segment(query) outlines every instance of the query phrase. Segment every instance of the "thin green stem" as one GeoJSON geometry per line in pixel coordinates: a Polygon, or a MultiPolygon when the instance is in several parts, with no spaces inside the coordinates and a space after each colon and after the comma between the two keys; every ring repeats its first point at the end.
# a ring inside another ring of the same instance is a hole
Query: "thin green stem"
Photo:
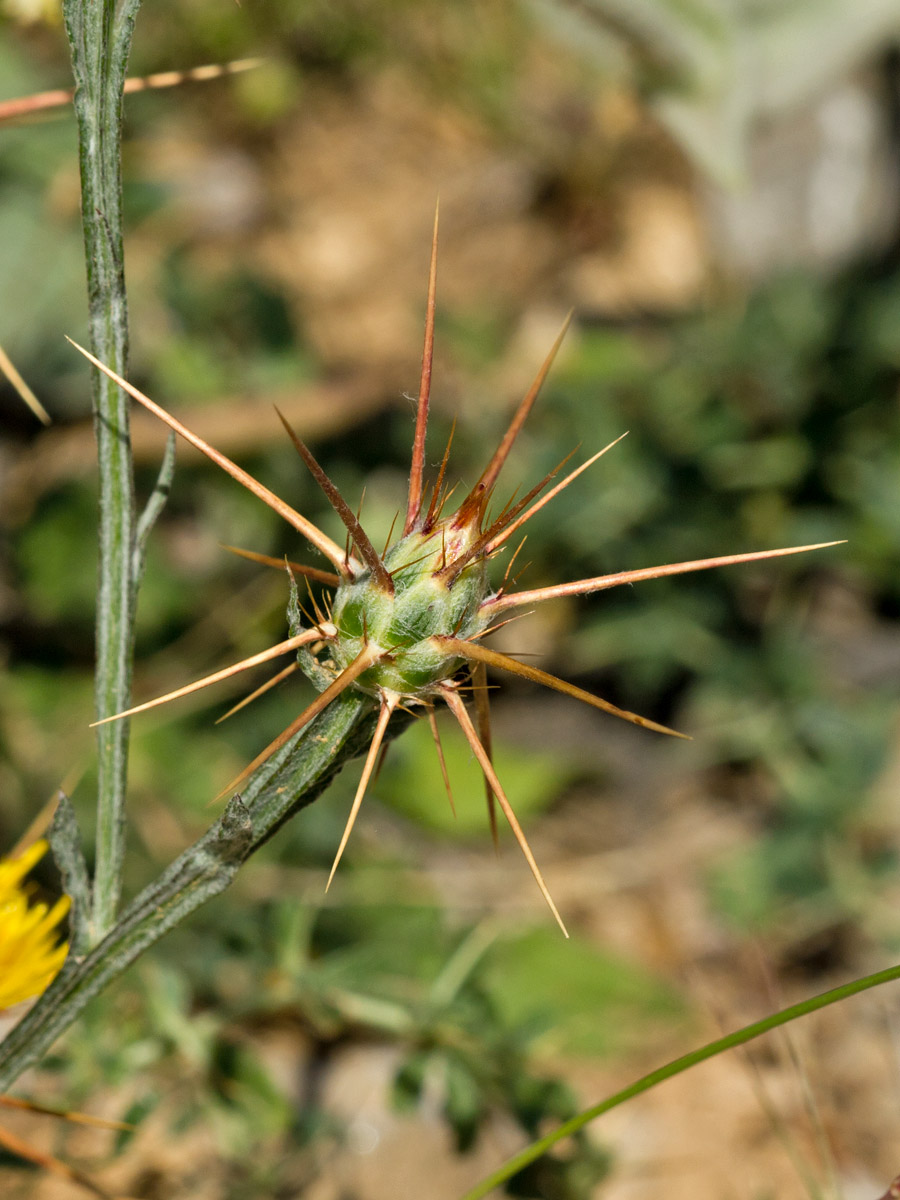
{"type": "MultiPolygon", "coordinates": [[[[122,96],[133,27],[139,0],[131,0],[120,8],[111,0],[65,0],[63,8],[76,86],[74,104],[78,130],[91,345],[95,353],[122,374],[127,370],[128,324],[122,232],[121,161],[122,96]]],[[[106,377],[93,373],[93,397],[100,480],[99,563],[95,692],[98,719],[129,707],[136,594],[132,570],[135,541],[134,489],[127,397],[106,377]]],[[[98,812],[91,936],[96,943],[113,924],[120,897],[125,828],[124,819],[129,734],[128,721],[98,728],[98,812]]]]}
{"type": "Polygon", "coordinates": [[[900,964],[852,981],[790,1006],[681,1056],[645,1075],[630,1085],[602,1101],[586,1109],[542,1138],[533,1142],[463,1196],[461,1200],[480,1200],[549,1150],[560,1141],[576,1133],[593,1120],[635,1097],[699,1064],[724,1052],[746,1043],[780,1026],[880,985],[900,979],[900,964]]]}
{"type": "Polygon", "coordinates": [[[147,547],[150,535],[167,501],[173,480],[175,467],[176,445],[174,433],[170,432],[167,439],[166,447],[155,485],[136,524],[135,535],[135,544],[132,559],[132,581],[136,598],[145,568],[147,547]]]}

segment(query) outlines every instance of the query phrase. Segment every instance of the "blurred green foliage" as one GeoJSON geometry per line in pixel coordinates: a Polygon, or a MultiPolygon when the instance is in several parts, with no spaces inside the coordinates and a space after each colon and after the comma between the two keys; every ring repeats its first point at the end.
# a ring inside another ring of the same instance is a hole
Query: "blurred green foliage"
{"type": "MultiPolygon", "coordinates": [[[[642,1038],[662,1020],[683,1023],[682,1003],[669,988],[625,962],[577,941],[565,948],[549,930],[518,934],[487,922],[468,930],[453,929],[435,906],[385,903],[319,909],[276,900],[260,905],[227,905],[227,921],[202,919],[175,934],[165,960],[140,968],[141,990],[118,987],[103,1006],[90,1011],[79,1038],[50,1067],[64,1070],[68,1101],[81,1102],[101,1082],[128,1090],[134,1098],[126,1120],[138,1120],[165,1102],[166,1121],[184,1131],[201,1121],[218,1132],[236,1161],[229,1196],[251,1195],[253,1185],[276,1191],[300,1175],[309,1185],[329,1147],[339,1148],[348,1134],[322,1104],[323,1067],[351,1044],[377,1040],[395,1048],[384,1082],[400,1112],[414,1112],[426,1091],[451,1126],[460,1152],[470,1148],[482,1127],[498,1110],[507,1112],[528,1136],[536,1136],[547,1119],[565,1120],[578,1110],[574,1092],[534,1066],[534,1046],[548,1036],[558,1053],[561,1019],[577,1031],[568,1051],[591,1055],[622,1052],[621,1028],[628,1038],[642,1038]],[[298,1035],[289,1068],[297,1096],[287,1096],[272,1074],[273,1059],[259,1050],[286,1028],[298,1035]],[[267,1175],[255,1175],[254,1156],[266,1145],[267,1175]]],[[[540,1191],[527,1190],[525,1177],[510,1186],[510,1195],[545,1195],[550,1200],[585,1200],[608,1168],[608,1156],[581,1135],[565,1155],[546,1158],[536,1168],[540,1191]]]]}
{"type": "MultiPolygon", "coordinates": [[[[581,442],[585,456],[628,429],[630,436],[530,524],[524,587],[742,550],[845,538],[847,545],[812,556],[643,584],[564,604],[550,634],[550,668],[620,704],[695,734],[685,758],[728,806],[741,804],[737,782],[752,781],[754,841],[721,860],[709,882],[713,905],[740,928],[813,928],[852,920],[865,930],[872,898],[896,866],[893,842],[873,835],[867,800],[897,731],[896,618],[900,609],[900,414],[897,402],[900,266],[894,253],[829,279],[791,273],[687,315],[584,322],[549,382],[508,474],[531,482],[581,442]]],[[[233,1196],[275,1194],[296,1163],[251,1152],[266,1139],[299,1152],[346,1136],[315,1104],[287,1103],[249,1036],[284,1019],[302,1028],[314,1050],[308,1068],[353,1040],[381,1039],[397,1050],[392,1090],[400,1106],[414,1107],[433,1083],[460,1150],[499,1109],[529,1135],[576,1109],[574,1095],[551,1075],[559,1057],[619,1054],[683,1018],[677,996],[634,963],[554,933],[475,924],[439,907],[427,876],[410,874],[390,833],[400,827],[427,849],[485,831],[482,789],[462,742],[450,734],[445,746],[460,813],[452,822],[427,729],[420,725],[394,746],[369,804],[373,824],[350,842],[339,904],[321,908],[318,887],[335,849],[355,781],[347,776],[264,851],[253,887],[242,885],[167,941],[138,977],[96,1006],[59,1061],[74,1097],[139,1078],[131,1117],[151,1111],[165,1091],[173,1125],[210,1119],[237,1159],[233,1196]]],[[[280,121],[312,95],[316,79],[336,77],[347,91],[379,63],[414,59],[436,94],[484,117],[493,136],[527,141],[515,102],[529,85],[518,69],[525,17],[512,7],[490,17],[466,7],[430,31],[429,5],[225,5],[199,0],[179,8],[178,54],[204,61],[272,49],[274,85],[253,74],[233,81],[233,106],[192,91],[191,114],[219,135],[270,149],[280,121]]],[[[77,799],[89,825],[93,488],[68,477],[39,495],[27,523],[11,528],[3,564],[9,665],[0,709],[4,796],[0,832],[8,838],[72,768],[83,772],[77,799]]],[[[296,542],[271,513],[205,465],[183,465],[153,544],[140,609],[140,675],[147,692],[175,685],[281,637],[287,586],[219,553],[220,540],[295,557],[296,542]]],[[[168,234],[135,305],[153,316],[141,365],[155,388],[189,406],[316,379],[318,364],[288,296],[243,248],[198,276],[191,234],[168,234]]],[[[85,415],[84,375],[60,334],[80,335],[84,312],[70,123],[60,121],[0,130],[0,340],[64,424],[85,415]]],[[[148,717],[135,731],[132,775],[137,823],[131,876],[136,885],[208,819],[207,800],[271,738],[300,703],[301,684],[291,682],[217,729],[206,705],[148,717]]],[[[441,351],[463,378],[467,397],[451,469],[471,480],[500,429],[496,405],[480,375],[507,352],[512,320],[474,305],[439,313],[441,351]]],[[[383,537],[402,498],[410,441],[409,409],[385,411],[315,448],[351,501],[367,486],[365,521],[383,537]]],[[[533,820],[557,805],[573,782],[597,772],[596,757],[499,741],[497,765],[519,812],[533,820]]],[[[567,1200],[589,1196],[608,1166],[605,1154],[582,1138],[569,1158],[544,1162],[510,1185],[511,1194],[567,1200]]],[[[287,448],[274,441],[241,463],[330,531],[334,520],[287,448]]],[[[56,82],[50,36],[2,31],[0,71],[11,95],[56,82]]],[[[152,235],[170,197],[138,161],[125,188],[133,236],[152,235]]],[[[171,8],[142,13],[136,71],[172,66],[171,8]]],[[[162,95],[128,109],[135,146],[167,109],[162,95]]],[[[31,436],[12,396],[2,393],[12,458],[31,436]]],[[[667,5],[663,34],[683,11],[703,26],[704,5],[667,5]]],[[[450,433],[436,413],[429,445],[436,455],[450,433]]],[[[663,92],[675,77],[653,75],[663,92]]]]}

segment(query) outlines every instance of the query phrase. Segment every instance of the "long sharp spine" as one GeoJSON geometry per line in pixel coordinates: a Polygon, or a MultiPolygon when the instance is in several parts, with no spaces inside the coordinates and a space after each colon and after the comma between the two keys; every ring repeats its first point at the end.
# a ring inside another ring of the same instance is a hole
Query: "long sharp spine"
{"type": "Polygon", "coordinates": [[[411,464],[407,510],[403,533],[409,534],[420,520],[422,503],[426,435],[428,418],[433,357],[436,290],[439,203],[435,209],[427,306],[422,368],[417,406],[417,415],[411,464]]]}

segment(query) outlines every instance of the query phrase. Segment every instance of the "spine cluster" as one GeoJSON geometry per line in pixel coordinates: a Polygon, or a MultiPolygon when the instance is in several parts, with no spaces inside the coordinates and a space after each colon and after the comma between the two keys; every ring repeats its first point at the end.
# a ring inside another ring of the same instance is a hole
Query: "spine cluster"
{"type": "MultiPolygon", "coordinates": [[[[248,700],[302,666],[308,650],[327,650],[331,672],[319,695],[221,793],[236,792],[255,770],[349,687],[366,693],[378,707],[376,727],[328,883],[340,861],[376,763],[391,716],[401,706],[430,720],[445,783],[447,776],[433,709],[439,700],[450,709],[483,770],[492,831],[496,841],[495,805],[500,807],[561,930],[568,933],[492,764],[486,669],[491,666],[552,688],[605,712],[654,731],[678,737],[685,736],[486,646],[483,640],[516,609],[563,596],[582,595],[632,582],[819,549],[832,543],[744,553],[628,571],[525,591],[507,591],[507,580],[492,590],[488,565],[530,518],[621,439],[616,439],[553,485],[566,460],[492,520],[487,519],[500,471],[533,406],[567,329],[568,319],[478,481],[451,516],[443,516],[449,494],[444,485],[449,443],[428,500],[423,476],[433,353],[437,250],[437,217],[431,255],[424,350],[405,519],[400,537],[379,555],[354,513],[294,429],[278,414],[296,449],[347,529],[348,543],[345,550],[302,515],[80,346],[81,353],[138,401],[279,514],[331,563],[333,571],[292,562],[289,570],[335,588],[328,612],[316,611],[309,625],[278,645],[184,687],[108,719],[113,720],[151,708],[288,653],[298,657],[248,700]],[[463,685],[471,689],[476,719],[473,723],[460,692],[463,685]]],[[[248,551],[236,551],[253,560],[284,569],[285,563],[248,551]]]]}

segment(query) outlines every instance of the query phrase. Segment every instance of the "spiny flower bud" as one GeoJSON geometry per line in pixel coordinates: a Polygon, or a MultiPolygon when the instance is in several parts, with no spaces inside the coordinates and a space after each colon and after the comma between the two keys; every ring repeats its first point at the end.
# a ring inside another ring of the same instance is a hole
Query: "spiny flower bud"
{"type": "MultiPolygon", "coordinates": [[[[501,807],[546,901],[565,934],[565,927],[491,762],[486,667],[491,666],[561,691],[598,709],[659,733],[684,736],[484,645],[483,638],[505,621],[509,610],[566,595],[581,595],[646,579],[802,552],[834,543],[738,554],[623,572],[526,591],[505,592],[506,581],[492,590],[487,566],[520,527],[621,439],[609,444],[550,488],[563,462],[515,503],[510,502],[485,529],[486,514],[499,473],[534,403],[568,326],[567,320],[482,475],[452,517],[442,517],[447,495],[442,487],[449,454],[448,446],[426,510],[423,482],[434,329],[437,234],[436,217],[432,249],[423,358],[405,523],[399,539],[379,556],[354,513],[310,451],[279,413],[293,444],[345,526],[356,554],[347,553],[311,522],[86,351],[81,352],[137,400],[288,521],[333,564],[334,573],[292,562],[288,569],[336,588],[329,615],[316,612],[316,623],[266,651],[108,720],[118,719],[187,694],[285,653],[295,653],[321,694],[223,790],[223,795],[240,787],[249,776],[344,691],[353,688],[373,698],[379,713],[361,779],[329,878],[329,884],[346,845],[391,718],[398,705],[428,715],[444,770],[433,707],[439,699],[451,710],[484,773],[491,828],[496,838],[494,803],[501,807]],[[459,692],[463,667],[471,679],[478,729],[473,725],[459,692]],[[318,645],[329,648],[331,668],[307,652],[318,645]]],[[[247,551],[236,551],[248,558],[284,569],[284,562],[247,551]]]]}
{"type": "Polygon", "coordinates": [[[441,636],[469,639],[482,633],[490,622],[482,607],[490,592],[484,556],[474,558],[449,582],[442,574],[457,555],[473,545],[472,528],[456,529],[452,519],[436,523],[429,533],[414,532],[402,538],[385,552],[384,563],[393,583],[393,592],[382,589],[368,573],[337,588],[331,620],[337,630],[333,656],[344,669],[369,645],[378,646],[384,655],[357,679],[356,686],[377,697],[386,690],[412,702],[439,695],[441,682],[452,679],[464,662],[462,655],[445,649],[435,638],[441,636]]]}

